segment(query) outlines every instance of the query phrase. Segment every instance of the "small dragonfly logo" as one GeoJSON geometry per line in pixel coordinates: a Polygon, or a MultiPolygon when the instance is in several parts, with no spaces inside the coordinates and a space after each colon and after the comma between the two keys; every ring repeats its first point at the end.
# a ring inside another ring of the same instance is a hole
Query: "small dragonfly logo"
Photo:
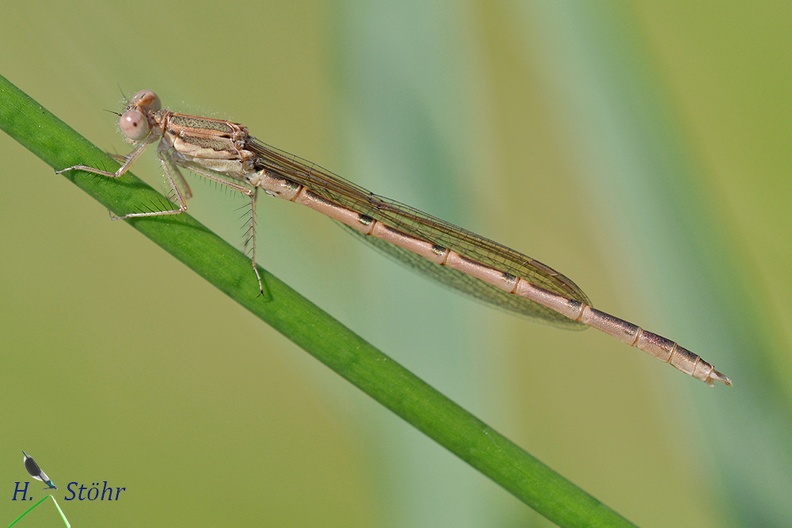
{"type": "Polygon", "coordinates": [[[23,450],[24,459],[23,460],[25,468],[32,477],[47,484],[48,488],[44,489],[58,489],[56,485],[50,479],[41,469],[32,457],[31,457],[23,450]]]}

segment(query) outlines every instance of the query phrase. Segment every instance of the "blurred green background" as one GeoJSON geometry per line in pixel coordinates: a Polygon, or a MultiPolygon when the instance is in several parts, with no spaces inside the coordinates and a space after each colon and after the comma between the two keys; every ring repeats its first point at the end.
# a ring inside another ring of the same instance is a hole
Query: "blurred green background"
{"type": "MultiPolygon", "coordinates": [[[[567,332],[494,311],[438,286],[372,251],[315,213],[275,200],[260,201],[260,262],[334,316],[575,483],[641,526],[787,526],[792,520],[792,385],[789,381],[792,328],[785,309],[792,292],[792,184],[791,40],[792,4],[776,3],[484,2],[141,2],[112,5],[103,2],[17,3],[0,21],[1,73],[96,144],[114,152],[127,153],[110,110],[119,111],[122,97],[145,87],[158,92],[167,108],[242,121],[256,137],[332,169],[357,183],[498,240],[545,262],[574,279],[599,307],[681,342],[733,378],[735,387],[712,389],[596,332],[567,332]]],[[[15,482],[26,480],[20,449],[26,449],[61,488],[56,495],[73,526],[265,525],[276,526],[548,526],[548,522],[324,368],[127,226],[109,221],[106,211],[5,135],[0,135],[0,266],[0,387],[0,525],[7,525],[29,505],[11,501],[15,482]],[[65,502],[66,484],[103,482],[128,488],[120,502],[65,502]]],[[[242,244],[241,200],[194,177],[191,213],[230,241],[242,244]]],[[[47,502],[17,526],[55,526],[59,520],[47,502]]],[[[152,152],[134,170],[162,189],[152,152]]]]}

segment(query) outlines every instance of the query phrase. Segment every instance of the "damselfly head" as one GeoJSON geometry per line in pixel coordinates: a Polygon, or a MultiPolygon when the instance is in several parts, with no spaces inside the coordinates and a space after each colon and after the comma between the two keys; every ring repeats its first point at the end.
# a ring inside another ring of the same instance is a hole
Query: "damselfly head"
{"type": "Polygon", "coordinates": [[[160,110],[161,106],[159,98],[153,91],[147,90],[143,90],[136,93],[133,97],[126,111],[120,116],[119,125],[121,130],[129,141],[136,142],[144,139],[150,134],[151,126],[149,119],[151,114],[160,110]]]}

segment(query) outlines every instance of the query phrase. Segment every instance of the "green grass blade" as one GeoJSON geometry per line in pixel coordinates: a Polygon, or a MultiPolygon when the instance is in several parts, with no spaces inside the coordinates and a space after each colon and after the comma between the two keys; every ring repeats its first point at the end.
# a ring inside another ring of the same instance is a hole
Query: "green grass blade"
{"type": "MultiPolygon", "coordinates": [[[[632,526],[628,521],[562,477],[376,349],[266,271],[261,270],[268,296],[261,297],[247,257],[186,214],[169,217],[132,219],[129,224],[302,348],[373,398],[490,478],[525,503],[560,526],[632,526]]],[[[71,129],[5,79],[0,76],[0,127],[54,169],[79,163],[111,169],[118,163],[71,129]]],[[[113,212],[121,214],[150,203],[161,203],[165,198],[131,174],[117,181],[76,171],[63,175],[113,212]]],[[[42,173],[41,178],[54,176],[42,173]]]]}
{"type": "Polygon", "coordinates": [[[7,528],[12,528],[16,524],[49,497],[49,495],[46,495],[39,499],[36,503],[26,510],[9,524],[7,528]]]}
{"type": "Polygon", "coordinates": [[[47,498],[51,498],[66,527],[71,528],[71,525],[53,495],[45,495],[8,525],[8,528],[11,528],[15,525],[25,517],[37,507],[43,503],[47,498]]]}
{"type": "Polygon", "coordinates": [[[71,525],[57,502],[56,498],[54,496],[50,495],[51,496],[55,506],[59,513],[67,528],[71,528],[71,525]]]}

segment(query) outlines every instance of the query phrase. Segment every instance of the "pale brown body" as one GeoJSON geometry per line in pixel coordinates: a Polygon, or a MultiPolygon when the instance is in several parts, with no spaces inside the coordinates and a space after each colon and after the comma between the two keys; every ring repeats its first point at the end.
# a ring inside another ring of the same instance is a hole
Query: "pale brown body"
{"type": "Polygon", "coordinates": [[[341,223],[379,248],[437,279],[487,302],[508,310],[566,326],[584,325],[597,329],[645,352],[710,385],[716,380],[730,386],[732,381],[699,356],[670,340],[591,307],[587,297],[571,280],[547,266],[525,255],[400,203],[376,195],[317,166],[262,143],[249,135],[246,127],[228,121],[176,113],[160,109],[159,100],[153,92],[141,91],[133,98],[121,119],[121,129],[136,146],[119,169],[113,173],[85,166],[70,167],[62,171],[77,169],[116,178],[123,175],[147,146],[158,141],[158,155],[179,207],[171,210],[126,214],[122,218],[178,214],[186,211],[191,192],[178,167],[183,167],[249,196],[251,203],[250,237],[252,244],[252,265],[261,289],[262,283],[255,261],[255,210],[258,189],[269,195],[305,205],[341,223]]]}

